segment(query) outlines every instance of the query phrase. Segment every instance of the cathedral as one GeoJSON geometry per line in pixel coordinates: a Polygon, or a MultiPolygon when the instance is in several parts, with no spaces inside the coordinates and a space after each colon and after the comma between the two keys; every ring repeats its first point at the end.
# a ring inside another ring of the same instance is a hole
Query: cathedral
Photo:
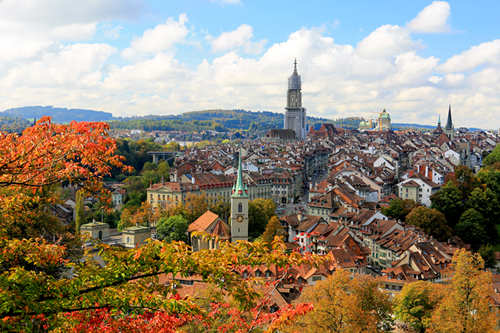
{"type": "Polygon", "coordinates": [[[304,140],[306,136],[306,109],[302,107],[301,82],[301,78],[297,71],[297,63],[295,59],[294,66],[294,70],[288,81],[287,101],[286,112],[284,122],[284,129],[291,130],[295,132],[297,139],[304,140]]]}

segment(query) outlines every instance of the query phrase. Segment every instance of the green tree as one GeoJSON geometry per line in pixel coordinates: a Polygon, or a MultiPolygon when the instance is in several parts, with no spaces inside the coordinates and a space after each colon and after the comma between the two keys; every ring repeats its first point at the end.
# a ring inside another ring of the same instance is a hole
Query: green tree
{"type": "Polygon", "coordinates": [[[82,189],[76,191],[75,198],[75,231],[78,235],[80,231],[80,227],[83,222],[85,217],[84,214],[84,198],[85,200],[84,194],[82,189]]]}
{"type": "Polygon", "coordinates": [[[483,163],[484,165],[488,166],[492,166],[496,164],[500,164],[500,144],[497,144],[497,145],[494,149],[489,155],[484,158],[483,163]]]}
{"type": "Polygon", "coordinates": [[[460,218],[459,222],[455,228],[456,234],[465,242],[470,244],[474,250],[478,250],[481,245],[489,238],[485,230],[484,225],[485,220],[482,214],[475,209],[471,208],[464,212],[460,218]]]}
{"type": "Polygon", "coordinates": [[[448,225],[453,228],[457,224],[459,219],[461,215],[465,209],[465,205],[462,199],[461,193],[455,183],[448,181],[441,189],[431,196],[431,208],[437,209],[445,215],[448,225]]]}
{"type": "Polygon", "coordinates": [[[270,218],[275,215],[276,205],[272,199],[266,199],[258,198],[254,200],[249,202],[249,236],[253,239],[259,237],[265,230],[267,224],[270,218]]]}
{"type": "Polygon", "coordinates": [[[399,220],[404,221],[411,210],[419,205],[415,201],[408,199],[403,200],[401,199],[394,199],[390,201],[389,207],[382,207],[382,213],[387,216],[399,220]]]}
{"type": "Polygon", "coordinates": [[[169,242],[176,241],[182,241],[187,242],[187,235],[188,223],[186,219],[181,215],[176,215],[166,218],[164,217],[159,219],[157,226],[157,234],[159,239],[164,240],[169,242]]]}
{"type": "Polygon", "coordinates": [[[423,333],[429,326],[433,311],[440,300],[442,295],[440,286],[427,281],[417,281],[405,285],[395,300],[394,314],[397,319],[407,324],[418,333],[423,333]]]}
{"type": "Polygon", "coordinates": [[[498,234],[495,226],[500,220],[500,204],[495,193],[491,189],[482,187],[476,187],[470,194],[466,203],[467,207],[474,209],[481,214],[483,218],[481,224],[486,232],[486,236],[483,241],[483,243],[496,243],[498,240],[498,234]]]}
{"type": "Polygon", "coordinates": [[[266,228],[263,234],[262,235],[262,240],[268,243],[271,243],[274,239],[275,236],[280,236],[278,237],[283,238],[286,234],[284,229],[279,220],[276,216],[272,216],[274,217],[271,217],[266,226],[266,228]]]}
{"type": "Polygon", "coordinates": [[[478,252],[479,252],[485,263],[485,267],[492,268],[496,266],[496,262],[495,249],[492,245],[488,244],[480,247],[478,252]]]}
{"type": "Polygon", "coordinates": [[[413,209],[408,215],[406,219],[407,223],[414,225],[422,229],[426,233],[432,236],[441,241],[447,240],[452,234],[451,228],[447,225],[445,217],[441,212],[435,209],[420,206],[413,209]]]}

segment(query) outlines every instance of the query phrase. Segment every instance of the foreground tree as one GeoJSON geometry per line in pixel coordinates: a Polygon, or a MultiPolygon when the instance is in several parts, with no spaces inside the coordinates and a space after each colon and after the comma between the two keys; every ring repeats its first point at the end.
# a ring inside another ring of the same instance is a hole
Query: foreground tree
{"type": "Polygon", "coordinates": [[[63,235],[68,234],[67,230],[62,230],[59,238],[46,234],[40,221],[49,226],[57,220],[48,213],[47,207],[58,200],[52,187],[58,184],[70,182],[105,200],[109,198],[102,186],[102,180],[114,168],[128,169],[123,165],[120,157],[114,155],[116,145],[108,135],[108,125],[99,123],[72,123],[68,125],[56,125],[44,118],[34,126],[25,130],[21,135],[0,133],[0,247],[2,251],[0,258],[0,331],[25,331],[94,332],[98,331],[117,332],[175,332],[188,321],[197,320],[205,323],[208,331],[212,330],[210,318],[219,314],[215,311],[197,306],[191,299],[180,299],[176,294],[176,281],[168,277],[200,275],[205,281],[222,289],[235,300],[236,308],[228,304],[236,325],[227,329],[234,331],[241,326],[251,330],[264,327],[278,327],[283,319],[307,311],[307,307],[286,308],[272,315],[260,310],[261,300],[251,281],[242,278],[235,270],[236,266],[274,265],[284,272],[294,265],[299,265],[315,258],[305,258],[296,253],[286,253],[286,245],[278,240],[273,242],[271,250],[262,243],[222,243],[219,250],[194,252],[183,242],[170,243],[153,241],[138,249],[128,250],[96,244],[93,250],[78,256],[68,242],[64,242],[63,235]],[[247,317],[237,315],[243,312],[252,314],[247,317]],[[160,283],[160,277],[167,277],[164,283],[160,283]]]}
{"type": "Polygon", "coordinates": [[[479,254],[472,254],[462,249],[457,251],[453,258],[453,266],[454,272],[451,283],[444,291],[444,296],[438,305],[431,319],[430,328],[431,332],[466,332],[470,333],[491,332],[495,331],[497,320],[497,311],[492,302],[491,295],[493,294],[491,273],[484,271],[484,262],[479,254]]]}
{"type": "Polygon", "coordinates": [[[287,327],[285,331],[290,332],[377,332],[387,329],[390,325],[390,318],[391,304],[387,295],[378,289],[378,281],[368,276],[351,279],[349,272],[339,269],[326,279],[304,289],[299,301],[313,304],[313,310],[297,320],[287,327]]]}
{"type": "Polygon", "coordinates": [[[395,300],[394,314],[396,318],[410,327],[417,332],[422,333],[429,327],[433,311],[442,297],[441,286],[427,281],[417,281],[405,285],[395,300]]]}

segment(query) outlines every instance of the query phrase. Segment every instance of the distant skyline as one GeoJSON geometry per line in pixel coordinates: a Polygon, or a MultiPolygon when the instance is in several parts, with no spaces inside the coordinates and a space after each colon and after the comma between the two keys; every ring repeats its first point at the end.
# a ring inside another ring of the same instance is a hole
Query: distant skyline
{"type": "Polygon", "coordinates": [[[64,0],[0,0],[0,110],[27,105],[53,105],[58,107],[83,108],[112,112],[116,116],[175,114],[187,111],[218,108],[285,112],[287,81],[293,70],[293,59],[297,57],[299,73],[302,77],[303,104],[309,115],[333,119],[353,116],[374,117],[385,107],[394,121],[435,125],[439,114],[444,120],[451,103],[455,127],[500,128],[500,25],[498,21],[499,1],[348,1],[185,0],[181,1],[105,0],[68,1],[64,0]]]}

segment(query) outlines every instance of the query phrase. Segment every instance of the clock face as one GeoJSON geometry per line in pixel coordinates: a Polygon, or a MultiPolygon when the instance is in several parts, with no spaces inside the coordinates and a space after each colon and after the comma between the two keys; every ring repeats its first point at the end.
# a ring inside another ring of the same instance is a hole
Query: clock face
{"type": "Polygon", "coordinates": [[[244,216],[240,215],[238,217],[237,215],[236,221],[240,223],[243,222],[243,217],[244,216]]]}

